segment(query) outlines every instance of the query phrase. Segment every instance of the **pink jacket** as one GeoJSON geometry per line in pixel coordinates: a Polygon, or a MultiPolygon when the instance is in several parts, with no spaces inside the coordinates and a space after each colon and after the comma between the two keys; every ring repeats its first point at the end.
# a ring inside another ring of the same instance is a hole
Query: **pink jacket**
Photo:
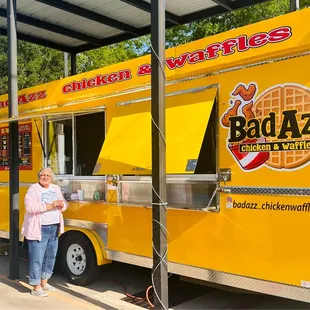
{"type": "MultiPolygon", "coordinates": [[[[40,213],[46,211],[46,204],[40,201],[41,194],[44,189],[39,183],[31,185],[26,194],[24,202],[25,204],[26,212],[25,214],[21,232],[24,237],[29,240],[41,240],[41,224],[40,213]]],[[[64,203],[64,207],[59,211],[60,233],[64,233],[64,221],[62,213],[67,209],[68,204],[64,198],[58,185],[51,184],[51,186],[57,194],[59,199],[64,203]]]]}

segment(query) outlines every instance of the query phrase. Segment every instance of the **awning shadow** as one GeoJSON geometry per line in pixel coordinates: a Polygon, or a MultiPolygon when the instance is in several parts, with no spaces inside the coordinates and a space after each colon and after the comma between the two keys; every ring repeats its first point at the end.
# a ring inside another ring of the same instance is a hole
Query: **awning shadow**
{"type": "Polygon", "coordinates": [[[0,275],[0,283],[2,283],[11,287],[18,291],[18,292],[23,293],[30,293],[30,289],[23,285],[21,280],[11,280],[7,277],[2,275],[0,275]]]}
{"type": "MultiPolygon", "coordinates": [[[[86,295],[80,293],[69,288],[65,286],[60,283],[56,283],[52,281],[51,280],[51,284],[60,291],[67,293],[77,298],[79,298],[83,300],[94,305],[103,308],[101,309],[117,310],[119,310],[118,309],[93,298],[90,297],[86,295]]],[[[65,281],[64,284],[66,284],[65,281]]]]}

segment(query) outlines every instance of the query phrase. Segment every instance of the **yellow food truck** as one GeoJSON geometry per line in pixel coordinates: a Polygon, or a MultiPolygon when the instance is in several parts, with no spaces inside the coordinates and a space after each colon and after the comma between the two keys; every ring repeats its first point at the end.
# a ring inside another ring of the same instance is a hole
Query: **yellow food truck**
{"type": "MultiPolygon", "coordinates": [[[[166,76],[167,204],[168,253],[169,271],[183,277],[303,301],[310,302],[310,249],[308,242],[310,215],[309,183],[310,161],[310,32],[306,24],[310,17],[308,8],[206,38],[166,50],[165,64],[166,76]]],[[[22,223],[24,210],[23,199],[29,186],[37,180],[37,172],[43,166],[51,167],[69,205],[65,215],[66,232],[60,238],[59,259],[63,270],[72,282],[81,285],[91,283],[96,278],[98,266],[117,261],[152,268],[151,150],[150,55],[19,91],[20,219],[22,223]]],[[[0,176],[1,188],[0,237],[8,237],[9,227],[8,117],[7,96],[0,96],[0,176]]]]}

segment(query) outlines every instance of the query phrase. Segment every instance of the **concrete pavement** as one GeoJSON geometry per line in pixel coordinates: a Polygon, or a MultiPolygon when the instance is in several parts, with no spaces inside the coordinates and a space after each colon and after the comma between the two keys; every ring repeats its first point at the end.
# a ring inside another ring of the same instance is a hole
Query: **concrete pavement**
{"type": "Polygon", "coordinates": [[[16,310],[19,309],[62,310],[109,309],[113,310],[120,309],[141,309],[143,308],[128,303],[121,300],[125,296],[124,291],[124,284],[128,291],[134,291],[146,289],[144,285],[145,281],[141,279],[134,281],[134,287],[131,283],[131,279],[125,274],[112,274],[112,269],[104,275],[102,279],[93,284],[88,287],[81,287],[70,284],[61,275],[57,274],[54,275],[49,283],[57,288],[56,292],[49,293],[49,296],[45,298],[40,298],[30,295],[31,288],[28,284],[28,265],[27,261],[20,260],[20,280],[13,281],[8,279],[9,261],[9,256],[0,256],[0,309],[16,310]],[[139,282],[142,284],[137,284],[139,282]]]}
{"type": "MultiPolygon", "coordinates": [[[[70,284],[66,280],[61,274],[54,274],[50,282],[58,290],[49,294],[48,298],[38,298],[30,295],[31,288],[28,284],[28,262],[24,260],[20,260],[20,279],[17,281],[8,280],[9,261],[9,257],[4,255],[0,255],[0,309],[16,310],[18,309],[33,310],[37,309],[44,310],[68,310],[103,309],[120,310],[143,309],[143,308],[121,300],[126,297],[125,291],[131,294],[136,294],[139,292],[145,292],[146,288],[150,285],[150,270],[124,264],[111,264],[103,267],[101,273],[100,279],[93,284],[87,287],[81,287],[70,284]]],[[[171,310],[186,309],[290,309],[310,309],[310,304],[303,303],[275,297],[262,295],[220,290],[215,288],[203,287],[199,287],[189,283],[185,284],[179,283],[171,277],[169,281],[169,299],[171,306],[171,310]]]]}

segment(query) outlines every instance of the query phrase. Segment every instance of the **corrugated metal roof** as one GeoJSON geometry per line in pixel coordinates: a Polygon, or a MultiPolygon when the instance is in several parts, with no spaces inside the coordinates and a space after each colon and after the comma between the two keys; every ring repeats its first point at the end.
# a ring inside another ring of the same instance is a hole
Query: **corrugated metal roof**
{"type": "Polygon", "coordinates": [[[138,28],[144,27],[150,25],[150,14],[124,2],[117,0],[107,0],[103,1],[97,0],[93,1],[85,0],[66,0],[66,2],[80,6],[103,15],[108,16],[116,20],[119,20],[125,23],[138,28]]]}
{"type": "MultiPolygon", "coordinates": [[[[18,38],[24,40],[68,52],[76,53],[115,43],[150,33],[150,24],[151,0],[36,0],[17,0],[17,18],[18,38]]],[[[166,28],[225,13],[232,10],[262,2],[267,0],[166,0],[166,28]]],[[[0,35],[6,35],[6,13],[7,0],[0,0],[0,35]]]]}
{"type": "MultiPolygon", "coordinates": [[[[31,36],[38,39],[44,39],[49,38],[49,40],[56,41],[61,44],[66,45],[75,46],[79,46],[85,42],[79,40],[73,39],[69,37],[57,34],[53,32],[44,30],[45,29],[39,29],[38,31],[38,28],[20,23],[17,23],[17,31],[19,32],[23,32],[23,34],[31,36]]],[[[1,17],[0,18],[0,27],[2,28],[6,27],[7,20],[5,18],[1,17]]]]}
{"type": "Polygon", "coordinates": [[[69,45],[70,47],[79,46],[84,43],[82,42],[84,41],[77,40],[63,35],[57,34],[53,32],[42,29],[39,29],[39,32],[38,28],[20,23],[18,23],[17,26],[17,30],[18,32],[22,32],[27,35],[37,38],[44,39],[48,38],[49,40],[57,42],[64,45],[69,45]]]}
{"type": "Polygon", "coordinates": [[[27,1],[29,5],[24,5],[20,8],[18,8],[18,12],[24,15],[30,16],[49,23],[60,25],[69,29],[73,30],[78,31],[85,34],[92,35],[97,38],[101,38],[101,39],[122,33],[123,32],[116,29],[99,23],[88,19],[84,17],[78,16],[53,7],[48,7],[44,4],[35,1],[27,0],[20,0],[22,3],[27,1]]]}

